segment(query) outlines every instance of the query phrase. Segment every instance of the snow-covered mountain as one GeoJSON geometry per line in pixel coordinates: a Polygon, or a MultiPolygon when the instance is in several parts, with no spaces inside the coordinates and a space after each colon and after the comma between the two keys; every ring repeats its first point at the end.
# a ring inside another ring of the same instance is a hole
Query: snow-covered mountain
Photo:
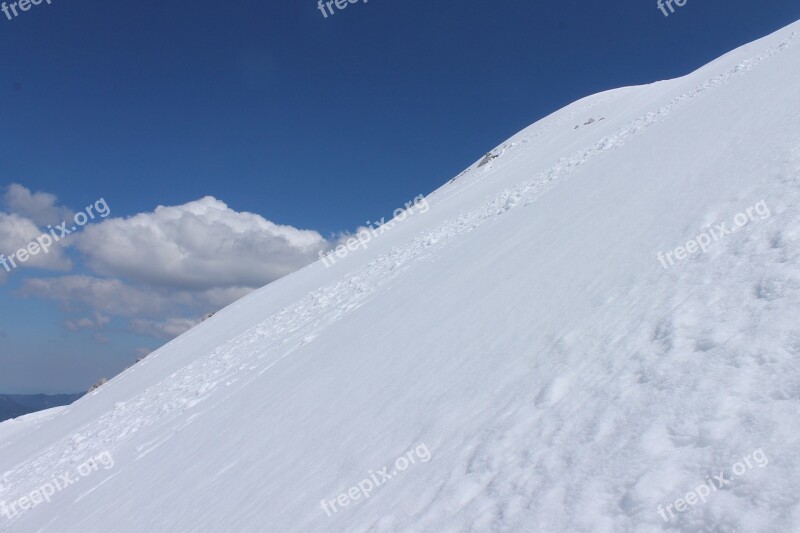
{"type": "Polygon", "coordinates": [[[610,91],[580,100],[517,134],[424,200],[427,205],[326,267],[321,261],[270,285],[223,310],[74,405],[0,426],[0,531],[29,532],[483,532],[800,531],[800,22],[741,48],[680,79],[610,91]]]}

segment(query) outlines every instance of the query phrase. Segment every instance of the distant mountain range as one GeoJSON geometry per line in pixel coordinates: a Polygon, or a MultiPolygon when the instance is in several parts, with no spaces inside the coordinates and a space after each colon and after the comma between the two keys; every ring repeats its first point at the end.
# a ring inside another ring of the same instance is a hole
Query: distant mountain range
{"type": "Polygon", "coordinates": [[[83,393],[73,394],[47,395],[43,394],[25,395],[6,395],[0,394],[0,422],[27,414],[51,408],[70,404],[83,396],[83,393]]]}

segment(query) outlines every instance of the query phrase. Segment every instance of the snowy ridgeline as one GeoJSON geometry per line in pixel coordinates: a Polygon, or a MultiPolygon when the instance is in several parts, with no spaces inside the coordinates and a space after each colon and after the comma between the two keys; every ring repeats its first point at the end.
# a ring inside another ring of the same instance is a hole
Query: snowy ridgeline
{"type": "Polygon", "coordinates": [[[581,100],[520,132],[426,199],[431,207],[326,268],[320,262],[285,278],[227,308],[70,407],[0,429],[0,531],[121,532],[601,531],[606,532],[800,531],[800,268],[800,71],[800,24],[795,24],[680,79],[612,91],[581,100]]]}

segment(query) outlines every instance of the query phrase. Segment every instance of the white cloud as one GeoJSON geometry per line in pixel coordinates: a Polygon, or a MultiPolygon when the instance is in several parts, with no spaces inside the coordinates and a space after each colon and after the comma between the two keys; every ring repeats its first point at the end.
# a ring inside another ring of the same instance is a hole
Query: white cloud
{"type": "Polygon", "coordinates": [[[134,318],[130,326],[135,332],[160,338],[170,338],[178,335],[198,323],[198,319],[163,318],[181,313],[196,316],[216,311],[248,294],[253,289],[245,288],[211,289],[204,291],[173,291],[165,289],[158,290],[128,284],[118,279],[106,279],[80,275],[72,275],[52,278],[31,278],[25,280],[18,294],[24,297],[35,297],[58,302],[66,312],[90,312],[92,317],[83,317],[65,320],[64,326],[71,331],[100,328],[110,321],[109,315],[134,318]]]}
{"type": "Polygon", "coordinates": [[[64,322],[64,326],[71,331],[76,331],[82,329],[97,329],[102,327],[110,322],[110,318],[95,311],[93,318],[85,317],[74,320],[67,320],[64,322]]]}
{"type": "MultiPolygon", "coordinates": [[[[0,252],[8,258],[6,262],[7,268],[0,264],[0,271],[7,275],[9,269],[13,272],[13,264],[19,268],[34,267],[43,269],[65,271],[72,267],[72,263],[64,254],[63,247],[55,242],[46,254],[40,250],[37,254],[30,256],[24,264],[15,257],[12,264],[10,256],[19,250],[25,248],[43,234],[32,220],[19,215],[0,212],[0,252]]],[[[0,277],[0,282],[4,278],[0,277]]]]}
{"type": "MultiPolygon", "coordinates": [[[[101,329],[114,316],[129,317],[131,331],[158,338],[172,338],[191,328],[199,321],[193,318],[217,311],[260,287],[296,270],[317,259],[318,252],[331,246],[318,232],[276,224],[256,214],[235,211],[212,196],[178,206],[160,206],[153,211],[126,218],[110,218],[88,225],[70,238],[70,245],[80,251],[87,273],[50,278],[26,278],[17,294],[58,302],[65,311],[76,314],[62,323],[70,331],[101,329]]],[[[56,196],[45,193],[32,193],[22,185],[11,185],[5,196],[5,203],[16,211],[41,220],[71,217],[71,213],[58,205],[56,196]]],[[[10,251],[18,249],[42,233],[33,220],[16,214],[0,214],[0,242],[0,246],[8,242],[10,251]]],[[[28,262],[27,266],[67,270],[72,266],[60,244],[46,256],[28,262]]],[[[0,267],[0,283],[5,274],[0,267]]]]}
{"type": "Polygon", "coordinates": [[[200,305],[197,309],[205,309],[205,311],[216,311],[242,298],[253,291],[253,288],[243,287],[230,287],[228,288],[216,288],[210,289],[201,293],[197,293],[196,296],[200,305]]]}
{"type": "Polygon", "coordinates": [[[161,316],[167,313],[173,313],[179,309],[185,309],[194,314],[200,314],[217,311],[250,293],[253,289],[246,288],[212,289],[205,291],[179,291],[157,290],[131,285],[117,279],[105,279],[82,275],[71,275],[51,278],[30,278],[25,280],[18,294],[25,297],[35,297],[55,301],[61,304],[65,310],[76,311],[85,306],[95,313],[94,323],[100,323],[97,317],[105,315],[136,317],[141,316],[161,316]]]}
{"type": "Polygon", "coordinates": [[[235,211],[211,196],[179,206],[159,207],[152,213],[143,213],[126,219],[114,218],[86,228],[76,241],[77,248],[86,255],[89,265],[97,272],[107,276],[124,278],[139,283],[176,290],[193,290],[258,288],[300,268],[318,258],[318,251],[328,248],[328,243],[318,232],[275,224],[256,214],[235,211]]]}
{"type": "Polygon", "coordinates": [[[144,347],[140,347],[136,349],[134,353],[137,359],[141,359],[147,357],[152,351],[151,349],[144,347]]]}
{"type": "Polygon", "coordinates": [[[36,297],[59,302],[66,311],[76,311],[85,306],[96,312],[108,315],[127,316],[154,315],[173,307],[172,300],[154,291],[133,287],[114,279],[103,279],[79,275],[51,278],[34,278],[25,280],[19,294],[26,297],[36,297]]]}
{"type": "Polygon", "coordinates": [[[3,200],[9,212],[21,215],[31,220],[39,227],[43,227],[49,224],[55,226],[63,221],[71,219],[73,215],[72,211],[62,206],[57,205],[57,197],[53,194],[41,192],[32,193],[29,189],[19,184],[13,183],[7,189],[3,200]]]}
{"type": "Polygon", "coordinates": [[[170,318],[163,321],[157,321],[141,319],[136,319],[131,322],[131,330],[142,335],[166,339],[171,339],[182,334],[201,322],[201,319],[174,318],[170,318]]]}

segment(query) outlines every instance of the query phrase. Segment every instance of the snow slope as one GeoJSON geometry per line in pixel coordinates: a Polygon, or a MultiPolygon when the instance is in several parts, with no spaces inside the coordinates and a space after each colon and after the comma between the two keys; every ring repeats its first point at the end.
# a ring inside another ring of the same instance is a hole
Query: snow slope
{"type": "Polygon", "coordinates": [[[581,100],[527,128],[496,149],[490,163],[470,169],[426,198],[431,210],[412,216],[327,269],[319,262],[253,293],[169,344],[105,386],[32,428],[0,426],[0,501],[17,502],[62,474],[93,464],[90,472],[32,509],[0,520],[0,532],[220,532],[703,531],[800,532],[800,211],[800,22],[741,48],[680,79],[611,91],[581,100]],[[762,201],[770,216],[752,216],[747,225],[665,270],[656,254],[670,251],[762,201]],[[722,471],[726,483],[680,513],[674,502],[722,471]],[[381,484],[345,505],[339,495],[370,478],[381,484]]]}

